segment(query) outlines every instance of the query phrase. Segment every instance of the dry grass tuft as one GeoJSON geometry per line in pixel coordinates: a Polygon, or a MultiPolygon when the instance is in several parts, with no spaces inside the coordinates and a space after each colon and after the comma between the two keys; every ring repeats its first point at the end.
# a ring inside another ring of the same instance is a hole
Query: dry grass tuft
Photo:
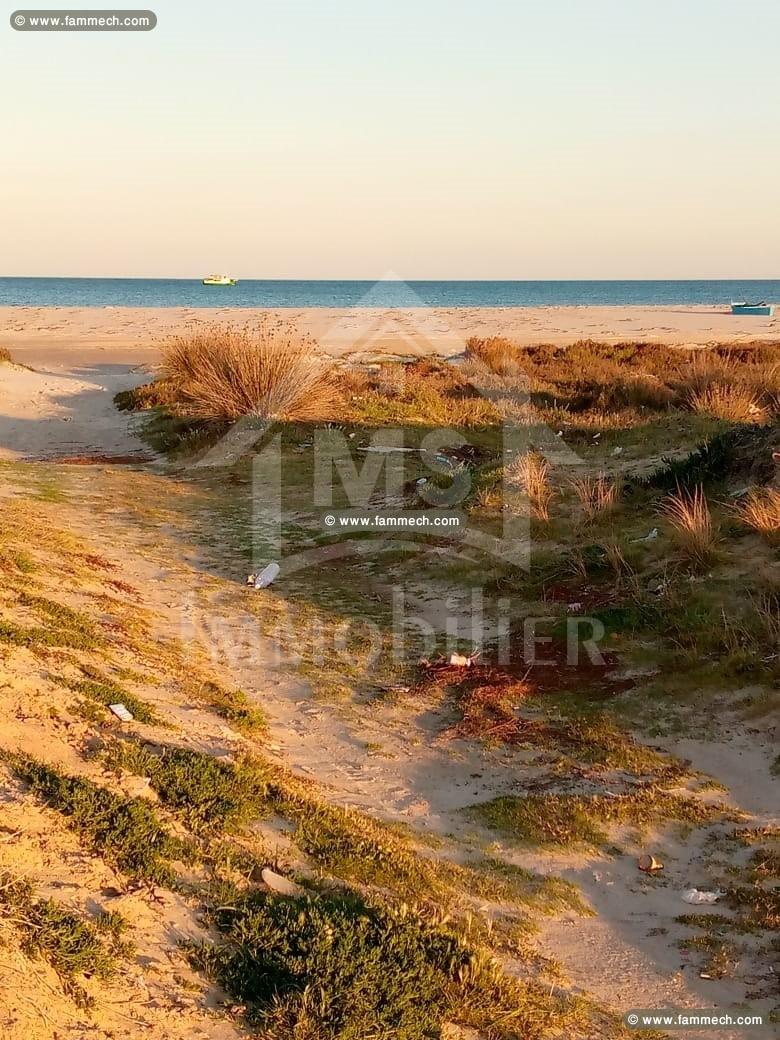
{"type": "Polygon", "coordinates": [[[550,480],[550,466],[546,459],[538,453],[531,451],[514,459],[507,468],[506,475],[508,482],[519,484],[528,497],[534,516],[540,520],[549,520],[549,505],[553,497],[554,493],[550,480]]]}
{"type": "Polygon", "coordinates": [[[762,642],[768,647],[776,648],[776,658],[780,649],[780,595],[776,592],[770,592],[753,599],[753,607],[763,638],[762,642]]]}
{"type": "Polygon", "coordinates": [[[715,385],[733,385],[738,379],[740,366],[735,358],[706,350],[694,352],[685,363],[677,369],[675,382],[684,395],[700,394],[715,385]]]}
{"type": "Polygon", "coordinates": [[[341,395],[332,366],[315,356],[313,343],[303,337],[291,326],[264,321],[253,327],[215,326],[172,338],[163,349],[162,374],[171,382],[179,399],[192,417],[214,420],[233,420],[246,416],[293,421],[319,419],[331,413],[341,395]]]}
{"type": "Polygon", "coordinates": [[[627,557],[623,546],[618,541],[608,541],[604,543],[604,550],[606,559],[614,574],[618,578],[628,577],[635,578],[636,573],[631,563],[627,557]]]}
{"type": "Polygon", "coordinates": [[[735,511],[741,522],[756,531],[766,536],[773,537],[780,535],[780,490],[771,487],[751,488],[744,500],[735,506],[735,511]]]}
{"type": "Polygon", "coordinates": [[[491,371],[501,375],[509,375],[516,374],[519,369],[519,362],[520,348],[505,337],[495,336],[483,338],[474,336],[469,338],[467,342],[467,358],[471,360],[477,360],[483,364],[491,371]]]}
{"type": "Polygon", "coordinates": [[[0,347],[0,364],[12,362],[12,357],[10,351],[5,347],[0,347]]]}
{"type": "Polygon", "coordinates": [[[717,537],[715,526],[703,488],[699,486],[692,492],[681,490],[667,498],[660,508],[661,514],[671,526],[675,540],[688,558],[699,564],[705,564],[711,561],[714,554],[717,537]]]}
{"type": "Polygon", "coordinates": [[[604,474],[595,477],[589,476],[572,481],[572,486],[579,500],[587,521],[591,521],[600,515],[611,511],[615,506],[618,500],[620,488],[619,484],[604,474]]]}
{"type": "Polygon", "coordinates": [[[760,351],[708,351],[696,352],[687,364],[678,370],[675,380],[682,404],[692,411],[733,422],[763,422],[769,412],[776,412],[780,367],[770,356],[760,351]]]}
{"type": "Polygon", "coordinates": [[[690,391],[685,399],[690,411],[733,422],[763,422],[766,417],[766,412],[749,386],[737,384],[732,385],[715,383],[705,388],[690,391]]]}

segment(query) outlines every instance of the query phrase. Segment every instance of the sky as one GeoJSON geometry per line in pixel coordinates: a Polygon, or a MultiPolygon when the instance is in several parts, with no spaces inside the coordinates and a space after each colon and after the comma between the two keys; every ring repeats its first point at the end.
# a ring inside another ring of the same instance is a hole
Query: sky
{"type": "Polygon", "coordinates": [[[22,33],[0,24],[0,148],[0,276],[199,277],[216,270],[241,278],[379,278],[391,271],[402,279],[780,278],[780,4],[775,0],[498,0],[246,0],[222,3],[144,0],[158,14],[158,26],[147,33],[22,33]]]}

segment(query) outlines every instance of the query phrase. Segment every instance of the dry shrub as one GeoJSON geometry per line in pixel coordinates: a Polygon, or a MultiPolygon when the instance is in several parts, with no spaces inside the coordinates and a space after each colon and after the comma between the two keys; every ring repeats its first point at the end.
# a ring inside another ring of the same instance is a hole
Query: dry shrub
{"type": "Polygon", "coordinates": [[[678,370],[673,378],[683,405],[695,412],[706,414],[732,422],[763,422],[769,413],[776,412],[780,381],[780,367],[766,352],[721,350],[697,352],[686,365],[678,370]]]}
{"type": "Polygon", "coordinates": [[[603,474],[596,476],[589,476],[572,481],[572,486],[581,504],[586,520],[591,521],[600,515],[611,511],[617,503],[620,489],[616,481],[603,474]]]}
{"type": "Polygon", "coordinates": [[[668,497],[660,508],[660,512],[670,525],[672,530],[674,539],[688,558],[698,564],[707,564],[713,558],[717,537],[715,526],[703,488],[700,484],[694,491],[680,490],[668,497]]]}
{"type": "Polygon", "coordinates": [[[292,326],[263,321],[252,327],[214,326],[171,338],[163,349],[162,375],[170,381],[188,414],[198,418],[232,420],[248,415],[269,419],[296,420],[312,420],[328,416],[336,406],[340,393],[332,365],[317,358],[314,344],[299,334],[292,326]]]}
{"type": "Polygon", "coordinates": [[[459,428],[494,425],[499,421],[500,416],[491,402],[479,396],[449,394],[443,393],[432,386],[427,386],[423,381],[411,388],[415,410],[411,417],[413,421],[423,422],[429,425],[459,428]]]}
{"type": "Polygon", "coordinates": [[[775,364],[758,365],[744,369],[742,379],[753,390],[758,402],[770,412],[776,415],[780,409],[780,365],[775,364]]]}
{"type": "Polygon", "coordinates": [[[743,524],[768,537],[777,537],[780,533],[780,490],[772,487],[751,488],[746,498],[735,506],[735,511],[743,524]]]}
{"type": "Polygon", "coordinates": [[[520,348],[505,337],[497,336],[483,338],[474,336],[469,338],[467,342],[467,358],[472,361],[476,359],[481,362],[491,371],[501,375],[510,375],[516,373],[519,367],[520,348]]]}
{"type": "Polygon", "coordinates": [[[644,420],[647,412],[661,412],[675,406],[738,422],[760,422],[780,411],[780,369],[773,348],[761,344],[738,348],[689,349],[642,342],[605,343],[589,340],[578,341],[568,346],[549,344],[519,345],[502,336],[469,338],[467,345],[466,366],[472,365],[473,378],[491,390],[526,392],[528,404],[551,423],[559,412],[565,412],[580,425],[590,425],[619,415],[621,425],[632,426],[644,420]]]}
{"type": "Polygon", "coordinates": [[[776,344],[763,343],[737,347],[720,348],[717,352],[726,359],[737,373],[739,380],[752,388],[760,402],[765,404],[780,394],[780,366],[776,344]]]}
{"type": "Polygon", "coordinates": [[[539,519],[545,520],[549,519],[549,505],[554,493],[550,480],[550,466],[546,459],[538,453],[531,451],[514,459],[507,467],[506,476],[509,483],[517,483],[527,495],[534,515],[539,519]]]}
{"type": "Polygon", "coordinates": [[[387,397],[402,396],[406,389],[407,377],[406,366],[401,363],[383,365],[374,382],[374,387],[377,393],[387,397]]]}
{"type": "Polygon", "coordinates": [[[616,379],[612,387],[607,387],[606,404],[608,408],[631,407],[656,411],[661,411],[667,409],[674,399],[674,393],[657,377],[643,372],[616,379]]]}
{"type": "Polygon", "coordinates": [[[631,409],[640,413],[644,410],[659,411],[666,410],[674,399],[674,394],[662,378],[672,365],[669,355],[670,348],[638,343],[604,344],[591,341],[579,341],[568,347],[536,346],[525,348],[522,355],[522,365],[532,391],[549,404],[561,405],[577,416],[597,421],[600,416],[631,409]]]}
{"type": "Polygon", "coordinates": [[[482,395],[459,367],[431,359],[420,359],[407,364],[392,362],[384,363],[375,371],[343,372],[340,376],[344,391],[338,417],[357,422],[377,423],[420,424],[431,426],[469,427],[495,425],[502,419],[493,402],[482,395]]]}
{"type": "Polygon", "coordinates": [[[753,391],[747,386],[738,383],[730,385],[714,383],[702,389],[690,391],[686,398],[687,406],[694,412],[733,422],[760,422],[765,420],[766,414],[753,391]]]}
{"type": "Polygon", "coordinates": [[[675,392],[667,383],[668,374],[679,362],[681,351],[662,345],[634,342],[612,344],[583,340],[567,346],[551,344],[517,344],[501,336],[469,338],[464,368],[492,396],[503,393],[506,404],[497,406],[508,414],[520,412],[520,422],[536,421],[555,422],[558,413],[565,412],[567,420],[574,416],[579,425],[599,424],[603,417],[621,416],[617,426],[636,425],[647,411],[666,411],[675,400],[675,392]],[[533,416],[523,414],[533,409],[533,416]]]}
{"type": "Polygon", "coordinates": [[[633,341],[611,343],[589,340],[576,341],[566,351],[565,358],[581,370],[588,370],[602,368],[606,376],[616,372],[652,375],[657,377],[666,375],[674,362],[680,358],[677,348],[651,342],[633,341]]]}
{"type": "Polygon", "coordinates": [[[468,687],[462,691],[459,703],[462,714],[462,720],[445,732],[446,736],[464,739],[480,739],[495,743],[516,744],[526,742],[535,731],[541,729],[540,722],[518,717],[513,706],[529,693],[530,688],[526,682],[517,682],[511,685],[498,681],[494,684],[488,683],[468,687]]]}
{"type": "Polygon", "coordinates": [[[502,488],[498,485],[489,485],[478,488],[474,498],[474,503],[477,508],[483,510],[501,510],[505,505],[505,500],[502,488]]]}
{"type": "Polygon", "coordinates": [[[12,357],[10,351],[5,347],[0,347],[0,364],[5,363],[12,363],[12,357]]]}
{"type": "Polygon", "coordinates": [[[677,368],[672,377],[677,387],[685,395],[700,394],[714,385],[732,385],[738,380],[739,364],[737,359],[723,353],[702,349],[692,354],[685,363],[677,368]]]}

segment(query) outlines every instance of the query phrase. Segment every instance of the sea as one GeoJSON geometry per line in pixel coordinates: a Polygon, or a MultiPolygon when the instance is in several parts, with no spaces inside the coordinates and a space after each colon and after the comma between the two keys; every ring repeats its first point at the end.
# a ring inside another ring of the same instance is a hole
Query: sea
{"type": "Polygon", "coordinates": [[[200,308],[229,306],[250,308],[459,307],[632,306],[725,306],[732,300],[780,302],[780,280],[731,280],[455,281],[257,280],[240,280],[235,287],[204,287],[199,279],[59,278],[4,277],[0,279],[0,306],[125,307],[177,307],[200,308]]]}

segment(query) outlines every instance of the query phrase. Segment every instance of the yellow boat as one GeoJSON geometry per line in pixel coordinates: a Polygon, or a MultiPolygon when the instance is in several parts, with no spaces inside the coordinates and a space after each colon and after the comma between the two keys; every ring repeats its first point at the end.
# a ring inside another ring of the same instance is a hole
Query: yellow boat
{"type": "Polygon", "coordinates": [[[214,274],[206,277],[201,281],[204,286],[233,286],[237,284],[237,280],[225,275],[214,274]]]}

